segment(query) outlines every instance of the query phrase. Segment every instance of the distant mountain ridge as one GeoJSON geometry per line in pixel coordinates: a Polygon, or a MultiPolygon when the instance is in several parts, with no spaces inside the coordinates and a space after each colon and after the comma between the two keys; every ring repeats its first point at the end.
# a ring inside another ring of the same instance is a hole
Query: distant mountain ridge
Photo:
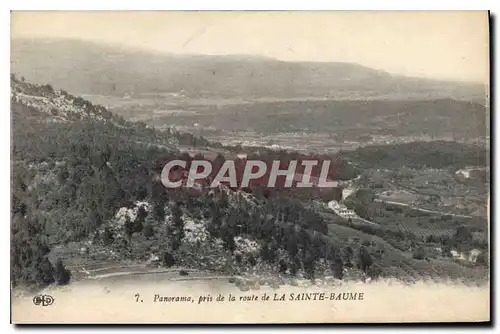
{"type": "Polygon", "coordinates": [[[190,97],[242,98],[246,99],[271,98],[328,98],[356,96],[374,96],[381,95],[403,99],[407,96],[421,96],[425,98],[447,98],[485,102],[486,87],[482,85],[450,82],[398,76],[352,63],[286,62],[266,57],[237,55],[222,56],[165,54],[117,46],[113,46],[78,40],[26,39],[13,39],[11,43],[11,69],[13,73],[32,82],[42,84],[49,82],[56,88],[63,88],[74,94],[95,94],[117,96],[151,93],[159,93],[184,91],[190,97]]]}

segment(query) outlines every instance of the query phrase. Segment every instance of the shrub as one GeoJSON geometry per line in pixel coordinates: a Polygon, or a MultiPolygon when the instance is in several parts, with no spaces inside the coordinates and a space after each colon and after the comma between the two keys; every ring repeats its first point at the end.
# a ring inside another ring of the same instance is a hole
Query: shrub
{"type": "Polygon", "coordinates": [[[376,263],[374,263],[369,269],[367,273],[368,276],[373,280],[374,280],[380,277],[382,273],[382,267],[376,263]]]}
{"type": "Polygon", "coordinates": [[[54,93],[54,89],[53,88],[50,84],[45,84],[47,85],[42,86],[42,89],[46,92],[50,93],[54,93]]]}
{"type": "Polygon", "coordinates": [[[371,256],[367,249],[363,246],[361,246],[359,250],[359,265],[361,270],[366,273],[370,266],[372,265],[373,261],[371,256]]]}
{"type": "Polygon", "coordinates": [[[146,224],[143,229],[142,232],[144,236],[145,237],[149,239],[150,238],[154,236],[154,230],[151,224],[146,224]]]}
{"type": "Polygon", "coordinates": [[[419,246],[415,251],[414,249],[413,255],[412,253],[414,259],[416,259],[421,260],[425,258],[426,254],[425,255],[425,250],[423,246],[419,246]]]}
{"type": "Polygon", "coordinates": [[[279,264],[279,272],[284,273],[287,271],[287,264],[284,259],[280,259],[279,264]]]}
{"type": "Polygon", "coordinates": [[[114,237],[112,231],[108,228],[110,227],[106,227],[103,234],[103,243],[104,245],[108,245],[114,242],[114,237]]]}
{"type": "Polygon", "coordinates": [[[174,264],[175,266],[175,260],[173,256],[170,252],[166,251],[164,252],[163,252],[161,257],[162,265],[166,267],[172,267],[174,264]]]}
{"type": "Polygon", "coordinates": [[[50,284],[54,283],[55,280],[54,275],[54,269],[47,257],[44,257],[35,267],[33,272],[32,270],[32,282],[34,282],[44,284],[50,284]]]}
{"type": "Polygon", "coordinates": [[[482,252],[477,256],[476,263],[482,265],[487,266],[489,265],[488,254],[484,252],[482,252]]]}
{"type": "Polygon", "coordinates": [[[60,285],[65,285],[69,284],[71,276],[71,272],[65,267],[61,259],[58,259],[54,270],[54,276],[57,284],[60,285]]]}

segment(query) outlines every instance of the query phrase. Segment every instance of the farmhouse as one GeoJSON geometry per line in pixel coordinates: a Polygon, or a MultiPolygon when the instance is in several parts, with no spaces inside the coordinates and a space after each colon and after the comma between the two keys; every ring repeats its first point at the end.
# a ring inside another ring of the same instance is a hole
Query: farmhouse
{"type": "Polygon", "coordinates": [[[328,204],[328,208],[329,208],[335,212],[335,213],[343,218],[354,218],[356,215],[354,211],[347,208],[345,205],[341,204],[336,201],[330,201],[328,204]]]}

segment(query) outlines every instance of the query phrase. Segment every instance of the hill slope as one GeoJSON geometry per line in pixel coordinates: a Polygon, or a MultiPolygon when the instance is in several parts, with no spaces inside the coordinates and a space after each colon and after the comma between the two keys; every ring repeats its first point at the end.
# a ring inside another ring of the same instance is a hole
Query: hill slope
{"type": "MultiPolygon", "coordinates": [[[[253,271],[294,276],[302,273],[309,278],[330,274],[340,279],[358,275],[361,270],[368,276],[420,277],[427,274],[436,276],[483,277],[487,269],[481,265],[469,269],[451,261],[416,259],[390,244],[390,236],[362,233],[326,220],[313,208],[297,198],[254,196],[222,188],[211,191],[193,191],[189,189],[166,190],[152,172],[166,160],[179,157],[176,147],[182,137],[174,132],[158,132],[139,123],[128,122],[110,113],[104,108],[46,85],[33,85],[12,77],[11,107],[13,126],[12,148],[11,257],[13,283],[46,283],[61,282],[61,273],[68,279],[64,266],[58,261],[54,269],[49,258],[50,248],[67,249],[70,242],[80,243],[84,249],[73,265],[78,266],[83,261],[94,262],[101,256],[116,261],[144,261],[154,257],[161,265],[169,267],[175,264],[185,267],[224,271],[232,274],[253,271]]],[[[456,241],[452,238],[442,241],[453,246],[456,241]]]]}

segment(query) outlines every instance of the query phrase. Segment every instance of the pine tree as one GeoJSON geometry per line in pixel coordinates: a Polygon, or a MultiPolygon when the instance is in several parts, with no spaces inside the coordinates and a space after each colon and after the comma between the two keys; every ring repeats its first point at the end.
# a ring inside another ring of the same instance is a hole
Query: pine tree
{"type": "Polygon", "coordinates": [[[56,263],[56,265],[54,269],[54,276],[56,281],[58,285],[65,285],[69,284],[71,276],[71,274],[69,270],[65,267],[61,259],[59,258],[56,263]]]}
{"type": "Polygon", "coordinates": [[[148,213],[143,206],[140,206],[138,210],[136,221],[139,222],[144,222],[147,217],[148,217],[148,213]]]}
{"type": "Polygon", "coordinates": [[[175,203],[172,208],[172,236],[171,243],[172,241],[172,250],[177,250],[180,246],[184,237],[184,222],[182,218],[182,211],[179,203],[175,203]]]}
{"type": "Polygon", "coordinates": [[[370,254],[367,249],[363,246],[361,246],[359,250],[359,261],[360,269],[364,272],[366,273],[370,266],[372,265],[373,261],[370,254]]]}
{"type": "Polygon", "coordinates": [[[315,259],[311,253],[312,252],[306,251],[304,258],[303,264],[304,266],[305,276],[309,279],[314,279],[315,275],[315,259]]]}
{"type": "Polygon", "coordinates": [[[216,203],[212,203],[210,206],[210,211],[209,216],[210,214],[209,222],[207,227],[208,231],[212,237],[219,237],[220,235],[220,230],[222,223],[222,213],[220,208],[216,203]]]}
{"type": "Polygon", "coordinates": [[[146,217],[144,226],[142,232],[144,236],[148,239],[154,236],[154,227],[155,221],[153,215],[154,214],[150,214],[146,217]]]}
{"type": "Polygon", "coordinates": [[[105,227],[103,234],[103,243],[104,245],[108,245],[114,242],[114,238],[113,234],[109,227],[105,227]]]}
{"type": "Polygon", "coordinates": [[[166,267],[170,267],[174,265],[175,265],[175,260],[171,253],[167,251],[164,251],[161,257],[162,265],[166,267]]]}
{"type": "Polygon", "coordinates": [[[344,264],[342,260],[341,255],[339,252],[335,251],[334,255],[333,253],[333,258],[330,264],[330,268],[333,274],[333,276],[339,279],[342,279],[344,274],[344,264]]]}
{"type": "Polygon", "coordinates": [[[12,280],[13,284],[24,282],[34,284],[50,284],[54,282],[54,269],[48,258],[50,250],[42,238],[42,229],[38,222],[21,219],[15,219],[12,231],[11,257],[12,275],[12,280]]]}
{"type": "Polygon", "coordinates": [[[352,267],[353,250],[352,250],[351,246],[345,246],[347,247],[343,248],[343,254],[345,261],[345,265],[348,267],[352,267]]]}
{"type": "Polygon", "coordinates": [[[131,221],[131,220],[127,215],[125,223],[123,226],[125,234],[129,240],[131,239],[132,235],[135,231],[135,223],[131,221]]]}

